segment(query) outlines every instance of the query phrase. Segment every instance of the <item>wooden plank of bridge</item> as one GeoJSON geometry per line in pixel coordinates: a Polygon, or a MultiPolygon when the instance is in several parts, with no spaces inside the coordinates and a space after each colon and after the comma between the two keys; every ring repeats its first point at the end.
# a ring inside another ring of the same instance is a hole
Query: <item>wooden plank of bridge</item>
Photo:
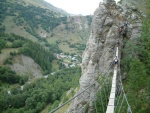
{"type": "MultiPolygon", "coordinates": [[[[114,69],[114,72],[112,80],[112,84],[111,91],[108,104],[107,108],[106,113],[114,113],[115,104],[115,100],[116,86],[117,73],[117,69],[114,69]]],[[[117,46],[116,55],[118,58],[118,48],[117,46]]]]}

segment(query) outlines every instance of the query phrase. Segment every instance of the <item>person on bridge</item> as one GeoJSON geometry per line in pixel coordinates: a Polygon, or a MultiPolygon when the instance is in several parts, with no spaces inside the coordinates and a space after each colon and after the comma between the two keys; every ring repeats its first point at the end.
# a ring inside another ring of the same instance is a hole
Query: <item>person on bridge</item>
{"type": "Polygon", "coordinates": [[[123,31],[123,26],[119,27],[119,36],[121,36],[123,31]]]}
{"type": "Polygon", "coordinates": [[[115,67],[114,65],[115,69],[117,69],[118,61],[117,55],[114,59],[114,61],[115,67]]]}
{"type": "Polygon", "coordinates": [[[117,47],[119,47],[120,42],[118,38],[117,43],[117,47]]]}
{"type": "Polygon", "coordinates": [[[124,21],[124,27],[127,28],[128,24],[127,20],[125,23],[124,21]]]}

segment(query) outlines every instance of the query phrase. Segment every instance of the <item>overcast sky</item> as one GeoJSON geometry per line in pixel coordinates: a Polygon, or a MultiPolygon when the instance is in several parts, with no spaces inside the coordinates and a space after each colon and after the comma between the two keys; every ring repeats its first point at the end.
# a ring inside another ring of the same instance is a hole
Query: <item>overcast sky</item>
{"type": "MultiPolygon", "coordinates": [[[[60,8],[68,12],[68,13],[75,14],[89,15],[94,13],[95,10],[98,6],[100,2],[100,1],[104,1],[102,0],[44,0],[50,3],[56,7],[60,8]]],[[[118,1],[120,0],[115,0],[118,1]]]]}

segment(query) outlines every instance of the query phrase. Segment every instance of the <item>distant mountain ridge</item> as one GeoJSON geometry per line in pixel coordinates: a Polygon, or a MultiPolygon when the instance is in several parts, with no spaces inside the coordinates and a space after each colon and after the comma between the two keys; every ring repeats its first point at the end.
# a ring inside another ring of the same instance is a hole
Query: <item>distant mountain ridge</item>
{"type": "Polygon", "coordinates": [[[62,9],[56,7],[49,3],[44,0],[16,0],[17,3],[24,5],[31,5],[42,8],[47,9],[48,9],[55,12],[61,14],[59,15],[65,16],[69,15],[67,12],[62,9]]]}

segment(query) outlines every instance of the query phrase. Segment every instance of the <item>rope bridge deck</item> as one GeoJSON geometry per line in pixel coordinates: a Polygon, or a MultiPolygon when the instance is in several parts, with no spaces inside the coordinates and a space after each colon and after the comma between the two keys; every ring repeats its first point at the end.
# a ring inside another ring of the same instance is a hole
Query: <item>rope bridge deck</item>
{"type": "MultiPolygon", "coordinates": [[[[92,113],[132,113],[132,111],[127,99],[126,95],[123,88],[121,76],[120,69],[120,64],[116,67],[118,68],[114,68],[113,78],[112,76],[110,80],[108,76],[100,83],[100,85],[99,89],[95,93],[88,102],[84,102],[85,98],[85,97],[80,98],[83,100],[84,104],[78,111],[79,112],[70,112],[73,113],[86,113],[87,111],[87,105],[88,107],[91,100],[93,104],[93,109],[94,109],[92,113]],[[97,107],[98,106],[100,107],[97,107]]],[[[80,96],[95,85],[95,83],[93,83],[93,84],[89,86],[85,89],[77,94],[75,96],[51,111],[48,113],[70,113],[66,111],[65,112],[61,110],[64,106],[68,105],[69,106],[72,100],[73,100],[79,97],[80,96]]],[[[119,53],[118,48],[117,46],[115,56],[117,56],[118,59],[119,57],[119,53]]]]}

